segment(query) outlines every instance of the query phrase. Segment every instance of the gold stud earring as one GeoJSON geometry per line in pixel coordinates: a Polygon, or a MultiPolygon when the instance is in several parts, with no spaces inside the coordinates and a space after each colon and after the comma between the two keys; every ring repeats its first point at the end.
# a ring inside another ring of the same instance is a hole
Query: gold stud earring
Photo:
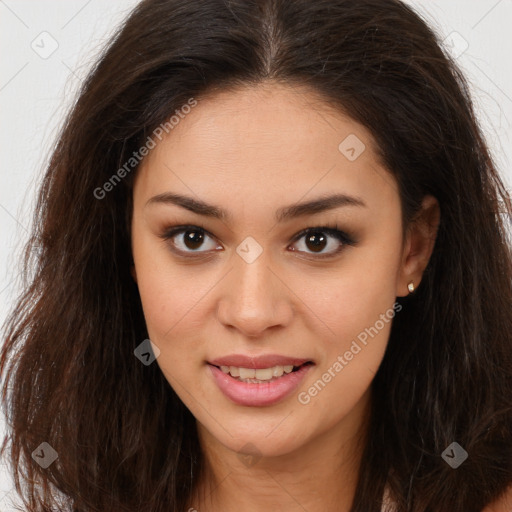
{"type": "Polygon", "coordinates": [[[408,289],[411,294],[414,290],[415,289],[413,281],[411,281],[408,285],[408,289]]]}

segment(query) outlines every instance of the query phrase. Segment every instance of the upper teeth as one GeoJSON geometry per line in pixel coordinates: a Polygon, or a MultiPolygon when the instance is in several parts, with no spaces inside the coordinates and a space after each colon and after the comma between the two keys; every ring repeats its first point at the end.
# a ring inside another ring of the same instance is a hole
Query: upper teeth
{"type": "Polygon", "coordinates": [[[228,373],[235,377],[239,377],[242,379],[247,379],[270,380],[275,377],[281,377],[285,373],[290,373],[293,369],[293,365],[286,365],[284,366],[278,365],[273,367],[261,369],[253,369],[230,366],[219,366],[224,373],[228,373]]]}

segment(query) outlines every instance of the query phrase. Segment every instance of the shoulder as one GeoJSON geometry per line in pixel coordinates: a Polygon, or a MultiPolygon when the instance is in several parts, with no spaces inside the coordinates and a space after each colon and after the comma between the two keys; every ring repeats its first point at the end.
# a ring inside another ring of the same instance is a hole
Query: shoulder
{"type": "Polygon", "coordinates": [[[507,489],[507,490],[501,497],[494,502],[485,507],[485,509],[481,512],[512,512],[512,486],[507,489]]]}

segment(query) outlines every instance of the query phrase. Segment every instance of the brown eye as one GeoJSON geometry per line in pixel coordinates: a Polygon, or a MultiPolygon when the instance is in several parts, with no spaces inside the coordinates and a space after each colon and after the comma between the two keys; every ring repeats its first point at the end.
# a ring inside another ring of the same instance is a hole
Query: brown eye
{"type": "Polygon", "coordinates": [[[295,239],[295,244],[299,247],[291,250],[304,253],[307,255],[314,255],[318,258],[334,256],[340,252],[346,245],[353,245],[356,243],[345,233],[335,228],[329,227],[317,227],[315,228],[309,228],[299,233],[295,239]]]}
{"type": "MultiPolygon", "coordinates": [[[[305,229],[295,236],[295,241],[292,245],[292,251],[304,253],[307,255],[315,255],[316,259],[331,257],[335,256],[340,252],[348,245],[355,245],[355,241],[353,240],[344,232],[332,227],[317,227],[305,229]],[[294,246],[300,246],[296,249],[294,246]]],[[[194,225],[188,225],[171,228],[159,236],[170,244],[170,249],[177,254],[186,256],[203,255],[214,251],[223,249],[205,229],[194,225]]]]}
{"type": "Polygon", "coordinates": [[[211,236],[202,228],[195,226],[183,226],[176,228],[174,228],[161,235],[163,239],[170,242],[172,250],[173,250],[179,253],[188,254],[196,253],[201,254],[209,252],[219,247],[211,236]]]}
{"type": "Polygon", "coordinates": [[[305,239],[306,246],[314,252],[320,252],[324,249],[327,244],[327,238],[324,234],[320,232],[316,232],[308,235],[305,239]]]}
{"type": "Polygon", "coordinates": [[[198,231],[188,230],[184,232],[184,236],[183,240],[186,247],[192,250],[196,250],[200,247],[204,240],[204,234],[198,231]]]}

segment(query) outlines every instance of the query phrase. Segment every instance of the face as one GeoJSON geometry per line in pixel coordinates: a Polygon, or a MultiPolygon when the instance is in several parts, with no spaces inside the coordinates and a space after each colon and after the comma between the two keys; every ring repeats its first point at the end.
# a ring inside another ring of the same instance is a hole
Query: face
{"type": "Polygon", "coordinates": [[[383,357],[394,315],[400,314],[394,306],[397,296],[407,295],[407,282],[420,280],[422,246],[402,235],[400,198],[394,177],[379,162],[370,133],[362,126],[319,101],[311,91],[269,84],[203,98],[152,150],[141,164],[134,184],[132,234],[134,268],[150,339],[160,352],[156,361],[168,382],[197,419],[199,432],[235,452],[250,444],[265,456],[288,454],[334,432],[344,437],[357,430],[369,400],[369,387],[383,357]]]}

